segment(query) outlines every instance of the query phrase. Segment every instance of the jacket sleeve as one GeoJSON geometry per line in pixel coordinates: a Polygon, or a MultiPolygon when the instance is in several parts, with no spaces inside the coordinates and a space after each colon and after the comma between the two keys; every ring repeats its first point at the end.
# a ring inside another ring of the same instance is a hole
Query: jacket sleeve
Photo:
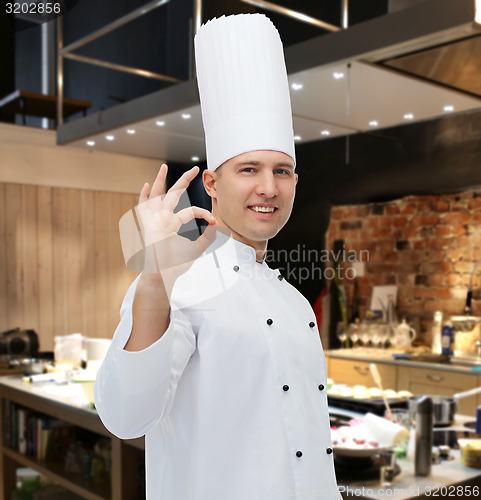
{"type": "Polygon", "coordinates": [[[115,332],[111,346],[97,375],[95,386],[95,405],[101,419],[107,429],[121,439],[130,439],[142,436],[160,419],[168,412],[176,391],[177,383],[196,347],[196,340],[192,326],[183,313],[178,310],[171,311],[170,322],[168,328],[160,339],[144,350],[134,352],[123,350],[132,330],[132,304],[140,275],[130,287],[124,299],[120,312],[121,320],[115,332]]]}

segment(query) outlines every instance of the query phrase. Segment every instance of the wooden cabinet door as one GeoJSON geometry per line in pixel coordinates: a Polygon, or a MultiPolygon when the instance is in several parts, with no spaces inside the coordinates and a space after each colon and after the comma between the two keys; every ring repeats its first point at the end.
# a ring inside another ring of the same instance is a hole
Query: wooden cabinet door
{"type": "MultiPolygon", "coordinates": [[[[481,406],[481,394],[478,394],[477,399],[476,407],[481,406]]],[[[477,387],[481,387],[481,375],[478,375],[477,386],[477,387]]]]}
{"type": "MultiPolygon", "coordinates": [[[[410,390],[414,395],[435,395],[452,396],[457,393],[477,387],[479,382],[479,376],[466,373],[462,373],[446,370],[441,370],[425,368],[414,368],[403,366],[398,366],[398,390],[410,390]]],[[[475,415],[475,411],[477,404],[477,399],[476,396],[459,400],[458,413],[469,415],[475,415]]]]}
{"type": "MultiPolygon", "coordinates": [[[[358,385],[363,385],[367,387],[375,387],[376,385],[371,375],[369,368],[370,363],[365,361],[350,360],[330,357],[328,368],[328,377],[332,379],[336,383],[347,384],[351,386],[358,385]]],[[[377,366],[382,379],[384,389],[396,389],[396,373],[397,367],[393,365],[377,363],[377,366]]]]}

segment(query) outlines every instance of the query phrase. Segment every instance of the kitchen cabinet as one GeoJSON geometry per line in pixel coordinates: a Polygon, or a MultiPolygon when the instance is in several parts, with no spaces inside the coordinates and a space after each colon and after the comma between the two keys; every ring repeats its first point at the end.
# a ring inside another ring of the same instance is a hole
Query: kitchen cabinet
{"type": "MultiPolygon", "coordinates": [[[[394,360],[388,351],[373,349],[343,349],[339,350],[325,351],[328,370],[328,376],[336,382],[351,385],[358,385],[375,386],[374,382],[369,372],[369,364],[373,362],[377,365],[382,378],[384,389],[407,390],[415,395],[428,394],[449,396],[481,386],[481,375],[467,367],[453,364],[446,364],[400,360],[394,360]]],[[[475,416],[477,407],[481,405],[481,395],[459,399],[459,406],[458,413],[466,415],[475,416]]]]}
{"type": "Polygon", "coordinates": [[[47,386],[40,387],[24,383],[20,377],[0,377],[0,500],[10,500],[11,492],[15,489],[16,471],[17,467],[30,467],[61,486],[87,500],[134,500],[140,498],[138,480],[144,480],[137,472],[143,467],[144,443],[143,439],[123,441],[108,432],[100,420],[95,410],[88,407],[85,403],[78,403],[79,398],[60,397],[44,390],[47,386]],[[9,416],[5,410],[10,404],[45,418],[52,417],[67,424],[110,440],[111,454],[110,481],[98,482],[87,479],[80,474],[65,472],[64,463],[38,459],[33,456],[19,452],[15,446],[9,446],[6,437],[9,416]]]}
{"type": "MultiPolygon", "coordinates": [[[[369,369],[370,361],[365,361],[329,357],[328,368],[328,377],[334,380],[335,383],[347,384],[352,386],[357,385],[363,385],[367,387],[371,387],[376,386],[369,369]]],[[[382,379],[384,389],[396,389],[397,367],[393,365],[376,363],[382,379]]]]}
{"type": "MultiPolygon", "coordinates": [[[[457,393],[469,390],[479,386],[479,376],[474,374],[466,373],[459,373],[448,370],[399,366],[398,368],[398,390],[408,390],[415,395],[427,394],[448,396],[452,396],[457,393]]],[[[459,400],[458,413],[475,416],[478,398],[474,397],[464,398],[459,400]]]]}
{"type": "MultiPolygon", "coordinates": [[[[481,394],[478,394],[477,398],[476,407],[481,406],[481,394]]],[[[481,387],[481,375],[478,375],[477,387],[481,387]]]]}

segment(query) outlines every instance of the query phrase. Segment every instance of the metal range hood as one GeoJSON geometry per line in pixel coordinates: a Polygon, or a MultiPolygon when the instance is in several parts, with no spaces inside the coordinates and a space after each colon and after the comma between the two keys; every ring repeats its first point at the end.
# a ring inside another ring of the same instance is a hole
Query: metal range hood
{"type": "MultiPolygon", "coordinates": [[[[369,62],[435,82],[480,97],[479,88],[459,83],[463,67],[453,70],[453,64],[459,60],[459,51],[453,50],[454,44],[463,44],[460,49],[472,51],[481,46],[481,0],[426,0],[413,6],[354,25],[350,28],[323,35],[289,47],[285,51],[286,63],[289,75],[296,74],[314,68],[355,61],[369,62]],[[450,53],[451,62],[443,63],[443,78],[433,72],[432,62],[440,57],[440,52],[450,53]],[[457,81],[452,80],[454,70],[457,81]],[[452,46],[450,50],[441,48],[452,46]]],[[[196,80],[189,80],[111,108],[59,126],[57,130],[57,144],[66,144],[117,128],[197,106],[199,102],[196,80]]],[[[473,56],[469,71],[481,71],[479,64],[473,56]]],[[[481,74],[477,74],[473,81],[481,81],[481,74]]]]}
{"type": "Polygon", "coordinates": [[[429,48],[382,61],[383,66],[389,67],[408,75],[424,79],[425,81],[437,83],[452,89],[458,90],[475,97],[481,97],[481,35],[476,35],[471,37],[453,41],[429,48]]]}
{"type": "Polygon", "coordinates": [[[286,61],[289,73],[305,70],[308,60],[311,67],[357,60],[376,62],[394,58],[398,56],[422,50],[427,48],[481,34],[481,0],[427,0],[413,6],[357,24],[347,29],[306,41],[286,49],[286,61]]]}

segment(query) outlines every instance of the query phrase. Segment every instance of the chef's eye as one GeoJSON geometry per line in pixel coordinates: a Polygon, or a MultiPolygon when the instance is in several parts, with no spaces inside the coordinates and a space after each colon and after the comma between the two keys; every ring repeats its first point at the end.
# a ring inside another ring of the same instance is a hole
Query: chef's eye
{"type": "Polygon", "coordinates": [[[250,167],[246,167],[242,169],[241,172],[245,172],[249,173],[254,171],[254,168],[250,167]]]}
{"type": "Polygon", "coordinates": [[[286,175],[290,175],[290,171],[286,169],[280,168],[282,169],[278,169],[275,171],[277,174],[286,175]]]}

